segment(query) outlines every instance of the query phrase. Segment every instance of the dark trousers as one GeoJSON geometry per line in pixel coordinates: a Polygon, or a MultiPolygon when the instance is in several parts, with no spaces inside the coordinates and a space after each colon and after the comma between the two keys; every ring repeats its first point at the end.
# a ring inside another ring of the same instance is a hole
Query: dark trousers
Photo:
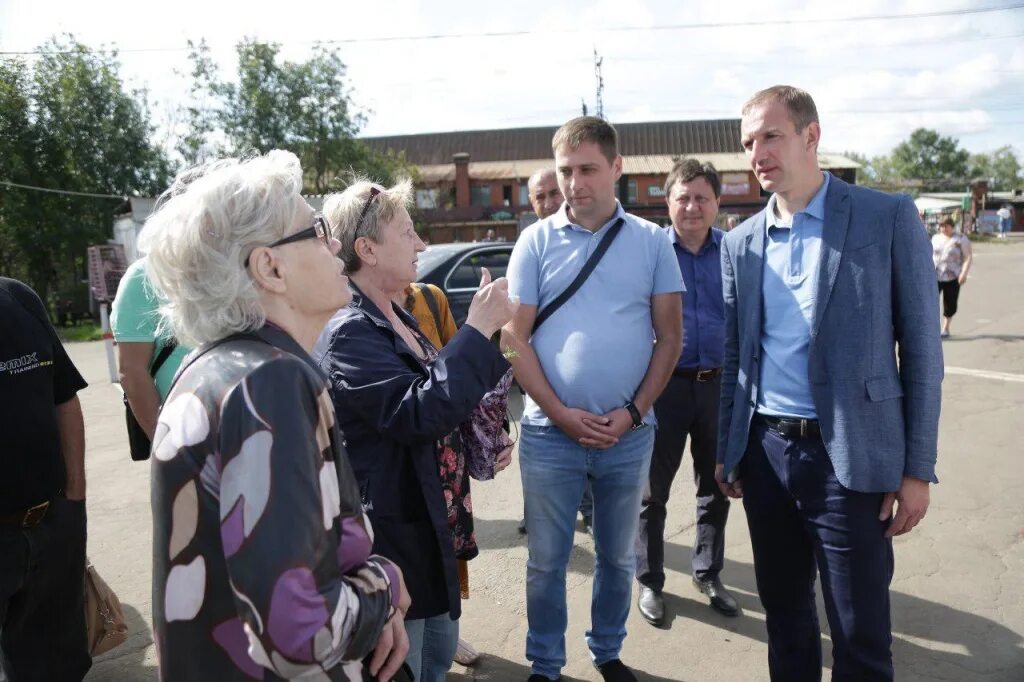
{"type": "Polygon", "coordinates": [[[754,416],[748,448],[740,465],[744,505],[752,542],[757,588],[765,613],[769,644],[769,669],[772,680],[789,682],[820,681],[822,672],[821,639],[814,594],[815,573],[820,571],[824,601],[833,643],[833,680],[864,682],[893,679],[889,587],[893,572],[892,542],[883,536],[888,523],[877,520],[884,494],[853,492],[839,483],[821,438],[786,438],[769,429],[761,419],[754,416]]]}
{"type": "Polygon", "coordinates": [[[36,526],[26,529],[11,525],[0,525],[0,665],[10,682],[66,682],[82,680],[91,665],[86,636],[84,609],[84,585],[86,528],[85,503],[56,498],[51,504],[44,519],[36,526]]]}
{"type": "Polygon", "coordinates": [[[943,309],[943,316],[949,318],[953,317],[956,313],[958,308],[958,300],[960,289],[960,285],[958,279],[954,279],[949,281],[938,281],[938,289],[941,294],[943,309]]]}
{"type": "Polygon", "coordinates": [[[681,463],[686,441],[689,435],[696,488],[696,538],[691,559],[693,575],[701,580],[717,578],[724,561],[724,533],[730,504],[714,480],[716,457],[720,383],[720,376],[704,383],[674,375],[654,406],[658,423],[647,487],[642,502],[636,548],[638,582],[659,591],[664,588],[664,531],[671,485],[681,463]]]}

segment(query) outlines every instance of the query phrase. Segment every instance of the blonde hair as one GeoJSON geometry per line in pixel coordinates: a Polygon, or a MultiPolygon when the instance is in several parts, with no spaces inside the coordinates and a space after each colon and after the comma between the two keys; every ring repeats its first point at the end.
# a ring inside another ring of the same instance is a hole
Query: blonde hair
{"type": "Polygon", "coordinates": [[[161,314],[180,344],[195,347],[235,333],[260,328],[266,320],[258,291],[243,264],[254,247],[270,244],[284,235],[292,223],[301,198],[302,174],[299,159],[291,152],[276,150],[246,159],[221,159],[194,167],[182,172],[160,199],[156,212],[148,219],[140,237],[140,246],[148,255],[146,267],[149,278],[162,297],[161,314]]]}
{"type": "Polygon", "coordinates": [[[379,244],[383,226],[391,222],[402,209],[408,211],[413,202],[413,188],[411,180],[405,178],[389,189],[384,189],[365,178],[357,177],[344,191],[330,195],[324,200],[323,213],[331,226],[332,234],[342,244],[338,256],[343,262],[347,273],[357,272],[362,264],[355,250],[355,243],[358,237],[366,237],[379,244]],[[360,217],[371,192],[371,188],[382,190],[373,199],[361,221],[360,217]]]}

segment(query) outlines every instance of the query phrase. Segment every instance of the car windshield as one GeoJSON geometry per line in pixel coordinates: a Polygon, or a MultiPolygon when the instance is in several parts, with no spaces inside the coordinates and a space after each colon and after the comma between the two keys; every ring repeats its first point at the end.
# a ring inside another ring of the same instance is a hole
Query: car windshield
{"type": "Polygon", "coordinates": [[[455,252],[459,250],[460,245],[434,245],[428,246],[427,250],[418,255],[417,272],[417,280],[421,279],[434,269],[437,265],[449,257],[455,252]]]}

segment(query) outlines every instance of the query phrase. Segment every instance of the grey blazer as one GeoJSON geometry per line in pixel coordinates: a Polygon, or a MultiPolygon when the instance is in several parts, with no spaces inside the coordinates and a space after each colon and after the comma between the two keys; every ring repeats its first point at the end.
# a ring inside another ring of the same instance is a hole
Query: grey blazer
{"type": "MultiPolygon", "coordinates": [[[[934,482],[943,361],[938,321],[938,295],[929,241],[914,204],[907,195],[891,195],[848,184],[832,176],[827,192],[816,303],[811,332],[808,378],[824,441],[840,484],[863,493],[896,491],[904,475],[934,482]]],[[[758,394],[762,320],[762,285],[766,224],[764,210],[725,235],[721,249],[726,328],[719,429],[718,461],[729,474],[737,467],[745,453],[758,394]]]]}

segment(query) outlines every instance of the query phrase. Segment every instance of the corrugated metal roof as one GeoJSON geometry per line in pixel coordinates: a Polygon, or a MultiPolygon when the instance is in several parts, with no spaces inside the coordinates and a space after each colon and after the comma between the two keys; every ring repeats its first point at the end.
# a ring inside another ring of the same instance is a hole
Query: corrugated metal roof
{"type": "MultiPolygon", "coordinates": [[[[407,159],[416,165],[425,166],[450,163],[454,153],[468,152],[471,161],[483,162],[539,159],[551,157],[551,140],[558,126],[545,127],[449,132],[362,138],[364,142],[377,151],[404,151],[407,159]]],[[[741,152],[739,119],[721,120],[652,122],[615,124],[619,137],[620,154],[631,156],[644,155],[702,154],[741,152]]]]}
{"type": "MultiPolygon", "coordinates": [[[[509,161],[471,161],[469,165],[469,177],[473,180],[527,180],[537,169],[553,167],[553,159],[549,158],[509,161]]],[[[664,154],[652,155],[623,156],[623,174],[628,175],[663,175],[671,171],[675,156],[664,154]]],[[[688,155],[713,164],[719,172],[743,172],[749,170],[749,163],[744,152],[734,153],[709,153],[688,155]]],[[[453,182],[455,178],[454,163],[423,165],[419,167],[420,181],[426,183],[453,182]]],[[[861,167],[854,161],[837,154],[819,154],[819,165],[825,169],[844,169],[861,167]]]]}

